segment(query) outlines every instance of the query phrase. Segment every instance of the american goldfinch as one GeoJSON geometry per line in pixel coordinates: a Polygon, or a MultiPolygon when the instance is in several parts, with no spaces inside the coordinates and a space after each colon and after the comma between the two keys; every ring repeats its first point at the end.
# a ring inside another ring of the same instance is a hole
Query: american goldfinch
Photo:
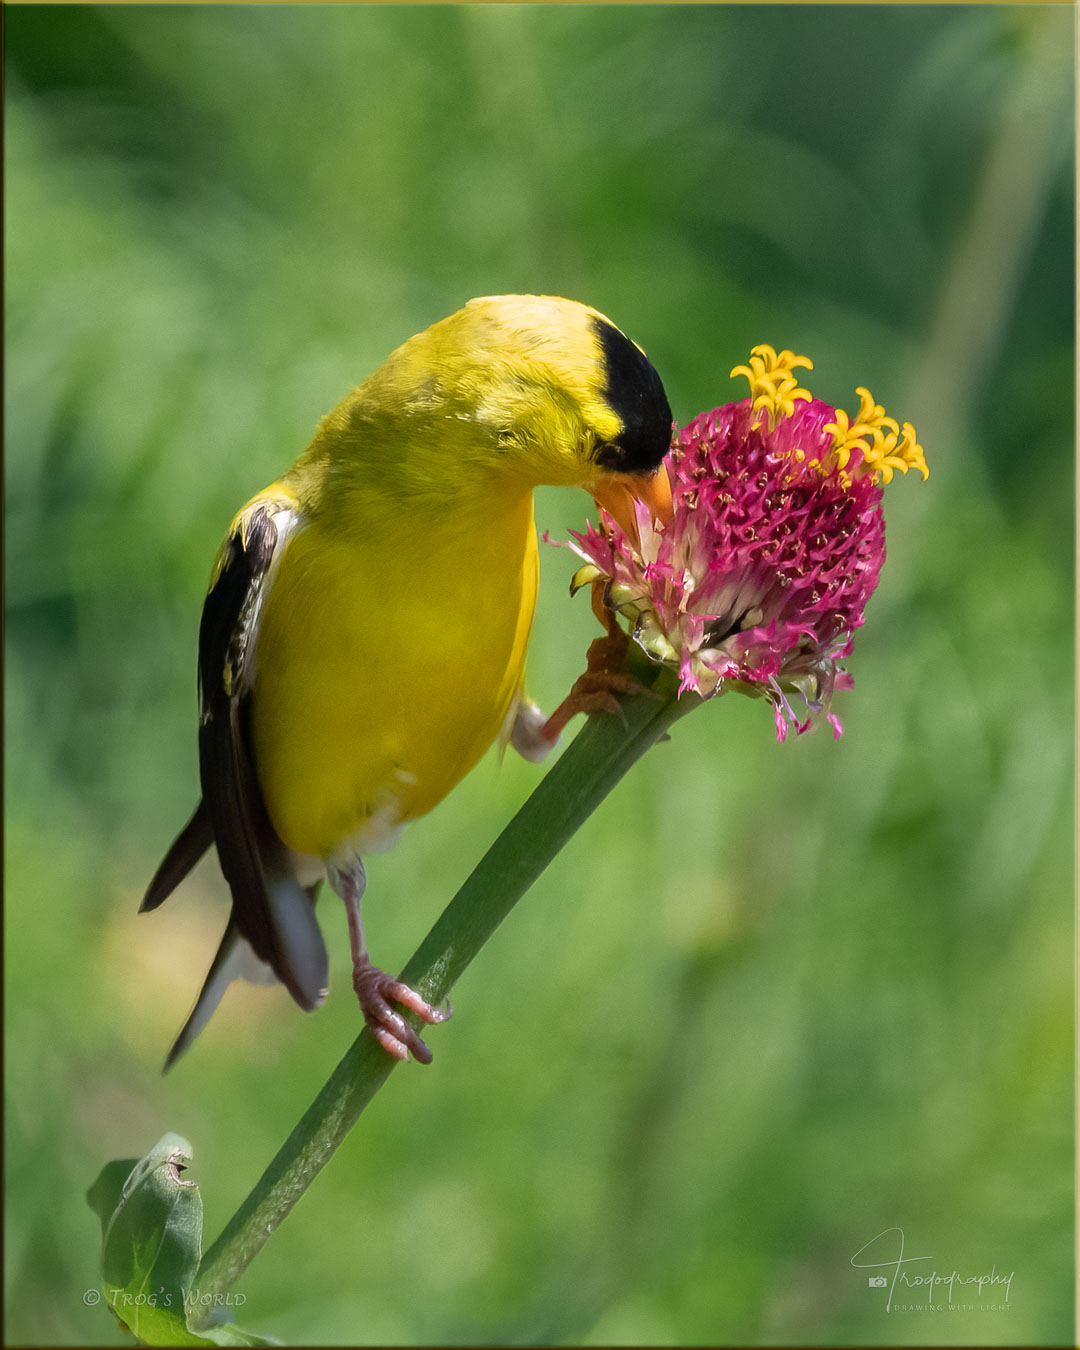
{"type": "Polygon", "coordinates": [[[201,801],[152,879],[141,908],[156,909],[213,843],[233,899],[227,930],[199,997],[166,1062],[167,1068],[205,1025],[232,978],[279,979],[302,1009],[314,1009],[327,995],[328,958],[313,907],[323,875],[346,904],[357,998],[374,1035],[391,1055],[429,1062],[432,1054],[394,1003],[433,1025],[449,1015],[371,964],[361,926],[365,855],[391,847],[404,824],[434,808],[500,736],[529,758],[541,758],[556,734],[523,693],[523,673],[539,573],[532,490],[540,484],[584,486],[632,530],[635,496],[660,515],[671,508],[666,474],[655,473],[671,442],[672,415],[660,378],[640,348],[600,313],[580,303],[554,297],[504,296],[477,299],[408,341],[322,420],[310,445],[282,477],[251,499],[234,518],[216,559],[201,619],[198,661],[201,801]]]}

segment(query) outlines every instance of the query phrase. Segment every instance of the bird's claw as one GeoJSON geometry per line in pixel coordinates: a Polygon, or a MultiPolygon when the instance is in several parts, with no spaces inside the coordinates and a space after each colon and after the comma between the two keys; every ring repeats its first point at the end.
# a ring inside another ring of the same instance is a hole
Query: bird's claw
{"type": "Polygon", "coordinates": [[[452,1012],[450,1005],[437,1007],[430,1004],[411,988],[365,960],[354,968],[353,983],[365,1020],[377,1042],[398,1061],[406,1061],[411,1057],[424,1064],[432,1063],[432,1053],[413,1027],[390,1004],[396,1003],[413,1012],[427,1025],[436,1025],[448,1019],[452,1012]]]}
{"type": "Polygon", "coordinates": [[[554,741],[568,721],[577,713],[605,712],[620,717],[626,723],[625,712],[616,694],[632,695],[643,694],[660,697],[637,679],[620,668],[625,661],[629,640],[622,630],[613,625],[606,636],[595,639],[590,645],[587,654],[587,669],[575,682],[568,695],[551,716],[543,728],[543,736],[554,741]]]}

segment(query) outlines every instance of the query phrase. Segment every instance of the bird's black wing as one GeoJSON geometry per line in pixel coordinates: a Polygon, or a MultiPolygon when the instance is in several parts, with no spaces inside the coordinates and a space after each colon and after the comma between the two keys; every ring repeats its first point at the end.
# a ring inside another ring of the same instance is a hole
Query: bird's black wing
{"type": "Polygon", "coordinates": [[[272,569],[296,517],[292,504],[280,499],[258,499],[238,517],[224,545],[203,611],[199,636],[200,772],[204,802],[222,868],[233,897],[232,924],[261,960],[267,963],[303,1009],[316,1008],[325,995],[329,964],[308,893],[297,879],[291,857],[272,829],[258,784],[249,735],[251,665],[257,638],[259,616],[272,569]]]}

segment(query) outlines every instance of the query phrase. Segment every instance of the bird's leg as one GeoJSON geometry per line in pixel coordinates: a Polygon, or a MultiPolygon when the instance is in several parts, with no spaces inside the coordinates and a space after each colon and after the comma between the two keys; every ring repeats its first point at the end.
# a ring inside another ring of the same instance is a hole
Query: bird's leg
{"type": "Polygon", "coordinates": [[[614,613],[604,601],[605,582],[593,584],[592,608],[607,631],[605,636],[595,639],[587,650],[587,669],[575,682],[569,694],[550,717],[540,733],[541,737],[553,744],[569,720],[579,712],[589,713],[603,711],[626,719],[616,694],[656,694],[623,669],[630,640],[617,622],[614,613]]]}
{"type": "Polygon", "coordinates": [[[385,973],[371,962],[365,945],[360,908],[367,879],[362,864],[358,858],[350,872],[336,871],[333,878],[345,904],[353,963],[353,984],[366,1022],[379,1044],[396,1059],[406,1061],[412,1055],[419,1063],[429,1064],[432,1060],[432,1053],[413,1028],[390,1004],[395,1003],[414,1012],[429,1025],[441,1023],[450,1016],[451,1010],[433,1007],[407,985],[385,973]]]}

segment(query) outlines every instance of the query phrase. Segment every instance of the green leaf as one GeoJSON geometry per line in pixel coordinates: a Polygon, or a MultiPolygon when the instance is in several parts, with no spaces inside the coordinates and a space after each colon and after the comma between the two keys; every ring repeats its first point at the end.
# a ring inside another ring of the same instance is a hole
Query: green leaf
{"type": "Polygon", "coordinates": [[[142,1160],[121,1160],[108,1163],[86,1195],[102,1224],[102,1300],[133,1335],[147,1345],[191,1346],[276,1344],[221,1321],[244,1296],[226,1296],[211,1311],[216,1323],[195,1334],[188,1326],[188,1314],[196,1309],[204,1319],[207,1312],[193,1283],[202,1254],[203,1210],[198,1185],[183,1176],[193,1155],[189,1143],[177,1134],[166,1134],[142,1160]]]}
{"type": "Polygon", "coordinates": [[[138,1158],[112,1161],[106,1165],[87,1193],[88,1204],[98,1215],[101,1221],[103,1243],[115,1210],[120,1202],[125,1182],[138,1163],[138,1158]]]}

